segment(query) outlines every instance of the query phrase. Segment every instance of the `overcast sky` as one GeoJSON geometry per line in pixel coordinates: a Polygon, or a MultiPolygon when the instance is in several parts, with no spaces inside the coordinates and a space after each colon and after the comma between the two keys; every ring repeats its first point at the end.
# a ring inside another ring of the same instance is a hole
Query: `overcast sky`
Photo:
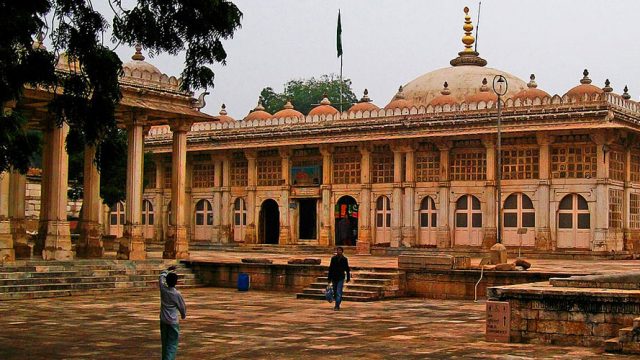
{"type": "MultiPolygon", "coordinates": [[[[477,20],[478,1],[377,0],[321,1],[299,0],[234,0],[243,13],[242,26],[233,38],[224,43],[228,56],[226,66],[214,65],[215,87],[207,98],[206,113],[217,114],[222,103],[226,103],[229,115],[241,120],[255,105],[261,89],[270,86],[279,92],[288,80],[339,72],[340,61],[336,56],[336,27],[338,8],[342,14],[344,62],[344,76],[353,80],[353,90],[359,98],[366,87],[376,105],[384,106],[395,93],[398,87],[427,72],[447,66],[463,47],[461,42],[464,6],[470,6],[474,26],[477,20]]],[[[588,68],[595,85],[602,87],[605,79],[609,78],[616,93],[622,93],[622,88],[627,84],[633,99],[638,100],[640,93],[640,43],[634,36],[639,33],[640,1],[483,0],[481,13],[478,50],[489,66],[511,73],[527,81],[530,73],[535,73],[538,87],[552,94],[563,94],[578,83],[584,68],[588,68]]],[[[182,69],[182,57],[158,56],[147,60],[169,75],[179,75],[182,69]]],[[[125,63],[133,53],[131,48],[121,46],[116,50],[125,63]]],[[[106,5],[102,5],[108,21],[112,19],[112,13],[106,5]]]]}

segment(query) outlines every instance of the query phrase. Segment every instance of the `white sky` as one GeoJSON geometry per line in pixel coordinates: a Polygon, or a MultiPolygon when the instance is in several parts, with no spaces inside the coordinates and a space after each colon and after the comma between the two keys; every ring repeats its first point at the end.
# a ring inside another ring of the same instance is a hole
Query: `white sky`
{"type": "MultiPolygon", "coordinates": [[[[214,65],[215,87],[207,98],[206,113],[217,114],[223,101],[232,117],[240,120],[254,107],[261,89],[270,86],[279,92],[288,80],[339,72],[339,60],[336,56],[336,26],[338,7],[342,14],[344,62],[344,76],[352,79],[354,91],[359,98],[364,88],[368,88],[370,96],[377,105],[384,106],[396,92],[398,86],[435,69],[446,67],[463,47],[461,40],[465,5],[470,7],[473,21],[476,26],[478,1],[386,0],[313,1],[307,0],[234,0],[244,14],[241,27],[233,38],[224,43],[228,54],[227,66],[214,65]]],[[[633,99],[637,100],[640,93],[640,43],[633,36],[638,33],[637,25],[640,14],[640,1],[566,0],[484,0],[482,4],[478,51],[488,62],[488,66],[512,73],[527,82],[530,73],[535,73],[538,87],[552,94],[562,94],[579,82],[584,68],[588,68],[594,85],[602,87],[605,79],[610,78],[615,93],[622,93],[623,85],[628,85],[633,99]]],[[[168,75],[180,75],[183,58],[164,55],[146,59],[168,75]]],[[[116,50],[125,63],[133,53],[131,48],[121,46],[116,50]]],[[[108,20],[112,20],[112,12],[103,0],[103,11],[108,20]]]]}

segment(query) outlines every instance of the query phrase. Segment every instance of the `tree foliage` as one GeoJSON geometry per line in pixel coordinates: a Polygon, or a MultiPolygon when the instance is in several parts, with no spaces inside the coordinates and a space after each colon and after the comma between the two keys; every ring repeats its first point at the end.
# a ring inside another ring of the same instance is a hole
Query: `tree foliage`
{"type": "Polygon", "coordinates": [[[350,79],[343,79],[342,83],[335,75],[323,75],[317,79],[314,77],[307,79],[297,79],[291,80],[284,85],[284,90],[281,94],[276,92],[270,87],[266,87],[261,91],[261,95],[266,111],[272,114],[282,109],[289,99],[296,109],[306,115],[314,107],[319,104],[325,93],[334,107],[340,110],[340,89],[342,85],[342,108],[346,110],[354,103],[358,100],[351,88],[352,83],[350,79]]]}
{"type": "MultiPolygon", "coordinates": [[[[52,125],[60,126],[65,121],[70,127],[66,150],[71,154],[79,154],[86,144],[98,147],[96,159],[103,174],[113,169],[111,161],[126,159],[119,151],[123,146],[116,127],[115,110],[121,97],[118,81],[122,64],[115,52],[103,43],[103,36],[110,26],[104,16],[94,9],[91,0],[0,0],[0,20],[3,25],[0,37],[0,173],[12,167],[26,173],[30,159],[38,151],[39,139],[26,128],[26,115],[19,110],[25,86],[37,86],[49,88],[54,95],[48,106],[52,125]],[[43,31],[49,35],[53,45],[50,49],[32,46],[33,39],[43,31]],[[56,71],[56,57],[62,60],[62,64],[69,71],[56,71]]],[[[138,0],[132,8],[126,8],[120,0],[108,0],[114,11],[113,30],[113,41],[130,45],[140,44],[152,54],[167,53],[175,55],[185,50],[185,66],[182,76],[182,89],[186,91],[213,86],[214,73],[207,65],[224,62],[227,56],[221,41],[230,38],[240,26],[241,12],[233,3],[223,0],[138,0]]]]}

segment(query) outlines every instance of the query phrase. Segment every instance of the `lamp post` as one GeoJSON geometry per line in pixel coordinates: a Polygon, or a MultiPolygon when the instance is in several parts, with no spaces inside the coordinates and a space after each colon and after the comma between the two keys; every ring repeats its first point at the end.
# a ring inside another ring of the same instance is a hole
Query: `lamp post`
{"type": "Polygon", "coordinates": [[[501,195],[502,162],[501,157],[501,109],[502,111],[501,102],[501,98],[507,93],[508,85],[506,78],[502,75],[496,75],[493,80],[493,90],[498,97],[497,108],[497,185],[497,238],[497,243],[501,243],[502,226],[501,195]]]}

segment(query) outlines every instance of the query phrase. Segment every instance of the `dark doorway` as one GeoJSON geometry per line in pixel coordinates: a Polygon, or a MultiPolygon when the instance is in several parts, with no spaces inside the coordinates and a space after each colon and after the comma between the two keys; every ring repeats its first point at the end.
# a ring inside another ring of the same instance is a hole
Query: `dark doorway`
{"type": "Polygon", "coordinates": [[[338,201],[335,208],[335,239],[336,245],[348,246],[352,246],[356,245],[358,234],[358,205],[355,199],[350,196],[343,196],[338,201]]]}
{"type": "Polygon", "coordinates": [[[279,221],[279,210],[277,202],[269,198],[262,203],[260,213],[260,231],[259,235],[260,243],[267,244],[279,244],[279,239],[280,224],[279,221]]]}
{"type": "Polygon", "coordinates": [[[317,199],[299,199],[299,239],[306,240],[317,239],[317,199]]]}

